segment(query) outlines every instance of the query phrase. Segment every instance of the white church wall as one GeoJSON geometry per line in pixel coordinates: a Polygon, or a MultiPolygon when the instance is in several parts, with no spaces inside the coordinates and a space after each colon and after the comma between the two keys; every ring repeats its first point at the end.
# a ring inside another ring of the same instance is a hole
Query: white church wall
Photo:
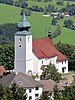
{"type": "Polygon", "coordinates": [[[26,60],[32,59],[32,35],[27,35],[26,38],[26,49],[25,47],[26,51],[26,60]]]}
{"type": "Polygon", "coordinates": [[[39,75],[41,75],[43,71],[42,68],[41,70],[42,65],[46,65],[47,61],[46,63],[45,57],[44,59],[38,59],[38,71],[39,75]]]}
{"type": "Polygon", "coordinates": [[[33,74],[38,74],[38,61],[39,61],[35,54],[33,53],[32,52],[33,56],[33,74]]]}
{"type": "Polygon", "coordinates": [[[27,74],[30,69],[33,73],[33,69],[32,58],[32,35],[27,35],[26,38],[26,72],[27,74]]]}
{"type": "Polygon", "coordinates": [[[45,60],[47,60],[47,66],[49,63],[56,64],[57,56],[53,57],[45,60]]]}
{"type": "Polygon", "coordinates": [[[33,68],[32,63],[32,59],[28,61],[27,60],[26,67],[26,73],[28,73],[28,71],[32,71],[33,74],[33,68]]]}
{"type": "Polygon", "coordinates": [[[35,69],[36,69],[35,72],[36,72],[40,75],[41,75],[43,71],[41,70],[41,66],[44,65],[48,65],[50,63],[54,64],[57,69],[59,73],[63,73],[62,70],[63,66],[64,68],[65,66],[64,73],[68,73],[68,60],[61,62],[57,62],[56,59],[57,61],[57,56],[50,58],[38,59],[33,53],[34,57],[33,63],[34,61],[33,66],[35,65],[36,66],[35,69]],[[34,63],[35,63],[35,64],[34,65],[34,63]]]}
{"type": "Polygon", "coordinates": [[[38,71],[40,75],[42,75],[40,74],[44,71],[41,70],[41,66],[44,65],[48,65],[49,63],[56,64],[56,62],[57,56],[56,56],[52,58],[50,58],[38,59],[38,71]]]}
{"type": "Polygon", "coordinates": [[[56,56],[52,58],[48,58],[38,59],[34,53],[33,54],[33,69],[34,71],[33,72],[37,74],[37,72],[40,76],[41,75],[43,71],[41,69],[42,65],[48,65],[49,63],[56,64],[56,62],[57,56],[56,56]],[[36,67],[35,68],[35,66],[36,66],[36,67]]]}

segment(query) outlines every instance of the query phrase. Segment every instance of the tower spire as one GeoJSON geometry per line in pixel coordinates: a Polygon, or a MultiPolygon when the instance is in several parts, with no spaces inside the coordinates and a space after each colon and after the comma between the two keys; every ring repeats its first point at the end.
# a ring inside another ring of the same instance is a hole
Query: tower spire
{"type": "Polygon", "coordinates": [[[17,25],[18,29],[22,31],[25,30],[29,31],[27,30],[32,26],[30,24],[27,20],[24,12],[23,11],[22,17],[20,21],[17,25]]]}

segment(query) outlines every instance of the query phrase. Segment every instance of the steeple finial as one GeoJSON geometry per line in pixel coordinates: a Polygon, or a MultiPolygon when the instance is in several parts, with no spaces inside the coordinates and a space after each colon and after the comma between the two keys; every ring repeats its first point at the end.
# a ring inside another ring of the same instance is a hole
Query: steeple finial
{"type": "Polygon", "coordinates": [[[27,30],[28,32],[28,30],[31,26],[29,22],[27,20],[25,16],[25,13],[23,11],[22,17],[20,21],[17,25],[18,29],[21,30],[27,30]]]}

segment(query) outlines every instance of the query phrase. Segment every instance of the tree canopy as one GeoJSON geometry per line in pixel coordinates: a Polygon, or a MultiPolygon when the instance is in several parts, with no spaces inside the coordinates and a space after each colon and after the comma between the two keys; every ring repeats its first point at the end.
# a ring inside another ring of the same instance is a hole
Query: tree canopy
{"type": "Polygon", "coordinates": [[[41,79],[51,79],[55,81],[55,82],[59,82],[59,81],[61,78],[61,74],[57,72],[57,70],[55,66],[55,65],[50,63],[50,64],[46,66],[45,70],[42,74],[41,77],[41,79]]]}
{"type": "Polygon", "coordinates": [[[16,83],[14,83],[10,86],[12,87],[6,87],[1,84],[0,85],[0,100],[26,100],[27,99],[27,95],[25,91],[22,87],[17,86],[16,83]]]}
{"type": "Polygon", "coordinates": [[[69,70],[75,70],[75,46],[68,44],[64,44],[59,41],[60,42],[56,44],[56,48],[63,54],[66,56],[67,56],[67,57],[69,61],[69,70]]]}
{"type": "Polygon", "coordinates": [[[14,67],[14,47],[11,43],[10,45],[0,45],[0,65],[4,66],[6,70],[7,69],[13,69],[14,67]]]}
{"type": "Polygon", "coordinates": [[[75,100],[75,84],[70,86],[65,86],[63,91],[59,90],[58,86],[56,85],[55,84],[54,91],[54,100],[75,100]]]}

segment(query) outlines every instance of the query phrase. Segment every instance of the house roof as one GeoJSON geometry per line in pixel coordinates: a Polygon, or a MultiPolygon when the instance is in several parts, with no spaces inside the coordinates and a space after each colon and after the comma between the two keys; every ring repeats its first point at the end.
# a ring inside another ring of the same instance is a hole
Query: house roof
{"type": "Polygon", "coordinates": [[[39,80],[39,82],[43,84],[43,91],[49,91],[47,92],[52,91],[50,92],[54,91],[54,86],[57,85],[59,90],[62,91],[64,90],[64,88],[63,84],[58,83],[58,84],[52,80],[51,79],[49,80],[39,80]]]}
{"type": "Polygon", "coordinates": [[[0,75],[1,75],[5,72],[6,72],[5,68],[2,66],[0,66],[0,75]]]}
{"type": "Polygon", "coordinates": [[[42,86],[43,85],[39,82],[38,82],[32,78],[32,77],[25,74],[21,72],[17,73],[19,74],[12,73],[0,79],[0,83],[1,83],[6,86],[8,86],[14,82],[16,82],[16,84],[25,88],[29,88],[29,87],[33,88],[34,87],[42,86]]]}
{"type": "Polygon", "coordinates": [[[0,79],[0,83],[1,83],[5,86],[9,86],[14,78],[16,76],[14,75],[16,74],[13,73],[9,74],[6,76],[0,79]]]}
{"type": "Polygon", "coordinates": [[[47,58],[51,58],[57,56],[57,62],[65,60],[68,60],[68,58],[58,51],[54,46],[52,40],[48,37],[46,38],[42,38],[33,40],[33,53],[40,59],[47,58]]]}
{"type": "Polygon", "coordinates": [[[46,91],[53,91],[53,89],[56,83],[52,80],[40,80],[39,83],[40,81],[43,85],[43,90],[46,91]]]}

